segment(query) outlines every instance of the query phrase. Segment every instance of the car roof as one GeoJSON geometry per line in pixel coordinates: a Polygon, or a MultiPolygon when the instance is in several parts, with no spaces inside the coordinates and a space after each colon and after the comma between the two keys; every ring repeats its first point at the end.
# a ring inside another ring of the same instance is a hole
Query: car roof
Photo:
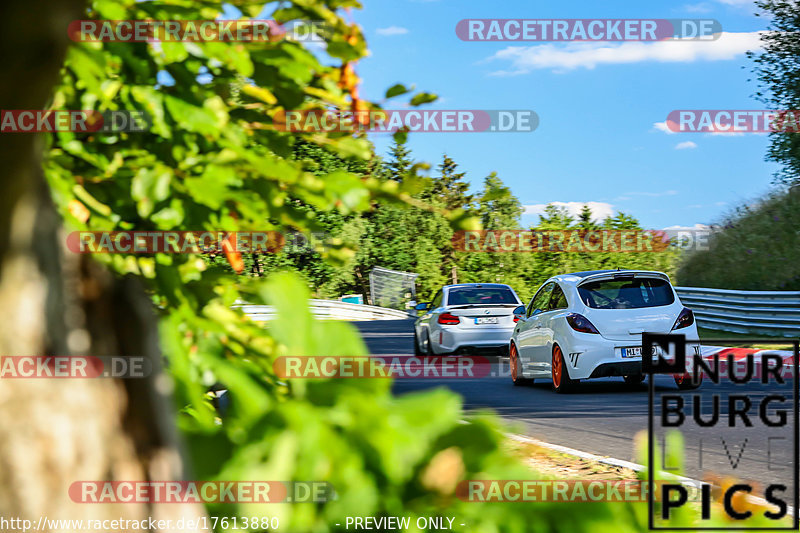
{"type": "Polygon", "coordinates": [[[568,285],[579,285],[585,278],[592,276],[600,276],[604,274],[624,274],[628,273],[641,274],[650,274],[665,279],[669,282],[669,278],[665,273],[657,271],[630,269],[620,269],[618,270],[605,270],[583,271],[554,276],[547,280],[549,282],[554,281],[568,285]]]}
{"type": "Polygon", "coordinates": [[[616,272],[616,270],[594,270],[592,271],[582,271],[573,273],[565,274],[563,276],[575,276],[583,278],[592,275],[610,272],[616,272]]]}

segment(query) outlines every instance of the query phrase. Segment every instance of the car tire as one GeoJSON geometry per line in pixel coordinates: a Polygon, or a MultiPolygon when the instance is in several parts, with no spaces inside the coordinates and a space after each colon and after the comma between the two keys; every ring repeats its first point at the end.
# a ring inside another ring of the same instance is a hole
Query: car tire
{"type": "Polygon", "coordinates": [[[577,381],[570,378],[569,373],[561,348],[555,343],[552,350],[551,369],[551,378],[554,390],[558,393],[564,393],[572,390],[577,381]]]}
{"type": "Polygon", "coordinates": [[[533,379],[522,377],[518,352],[514,343],[512,341],[509,348],[509,355],[510,373],[513,385],[516,386],[525,386],[533,383],[533,379]]]}
{"type": "Polygon", "coordinates": [[[636,374],[632,375],[627,375],[623,376],[625,383],[629,385],[636,385],[640,384],[645,380],[646,376],[645,374],[636,374]]]}
{"type": "Polygon", "coordinates": [[[433,356],[435,355],[432,348],[429,332],[426,332],[426,344],[425,348],[424,355],[429,356],[433,356]]]}
{"type": "Polygon", "coordinates": [[[415,328],[415,330],[413,335],[414,349],[414,355],[416,356],[420,356],[423,354],[422,351],[419,346],[419,341],[417,333],[415,328]]]}
{"type": "Polygon", "coordinates": [[[701,374],[698,376],[699,378],[697,383],[693,383],[691,373],[686,373],[684,374],[677,374],[673,375],[674,380],[677,386],[681,390],[694,390],[700,387],[703,381],[703,375],[701,374]]]}

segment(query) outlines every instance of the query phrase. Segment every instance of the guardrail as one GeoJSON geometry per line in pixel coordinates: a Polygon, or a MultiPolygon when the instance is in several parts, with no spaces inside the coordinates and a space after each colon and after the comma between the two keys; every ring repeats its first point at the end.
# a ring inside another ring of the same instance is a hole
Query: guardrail
{"type": "Polygon", "coordinates": [[[800,291],[748,291],[687,287],[675,287],[682,302],[693,311],[700,327],[731,332],[749,334],[779,335],[789,337],[800,337],[800,291]]]}
{"type": "MultiPolygon", "coordinates": [[[[375,306],[349,303],[331,300],[310,299],[309,304],[309,309],[316,318],[325,320],[359,321],[408,319],[414,317],[409,312],[375,306]]],[[[241,303],[233,306],[240,309],[254,321],[268,321],[275,317],[275,310],[270,306],[241,303]]]]}

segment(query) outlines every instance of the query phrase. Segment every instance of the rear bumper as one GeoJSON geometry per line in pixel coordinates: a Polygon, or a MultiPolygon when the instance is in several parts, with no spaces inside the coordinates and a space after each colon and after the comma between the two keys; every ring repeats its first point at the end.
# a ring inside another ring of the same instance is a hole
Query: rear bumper
{"type": "Polygon", "coordinates": [[[588,379],[596,378],[616,376],[638,375],[642,374],[642,364],[641,359],[637,361],[627,361],[621,362],[603,363],[594,368],[594,369],[588,379]]]}
{"type": "MultiPolygon", "coordinates": [[[[570,377],[574,379],[588,379],[613,376],[638,375],[642,373],[642,357],[630,358],[622,357],[621,349],[641,345],[630,341],[617,341],[600,338],[595,338],[591,344],[576,343],[571,346],[562,346],[570,377]]],[[[699,353],[700,343],[688,341],[687,346],[687,361],[690,361],[693,353],[699,353]]]]}
{"type": "Polygon", "coordinates": [[[500,328],[486,328],[465,330],[457,328],[444,328],[438,332],[433,340],[439,352],[454,352],[474,350],[478,351],[487,350],[507,350],[514,328],[513,326],[500,328]]]}

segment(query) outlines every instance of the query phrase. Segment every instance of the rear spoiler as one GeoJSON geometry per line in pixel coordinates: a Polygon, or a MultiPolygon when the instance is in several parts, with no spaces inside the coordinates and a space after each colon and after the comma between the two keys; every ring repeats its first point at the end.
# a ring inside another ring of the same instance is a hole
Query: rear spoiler
{"type": "Polygon", "coordinates": [[[582,279],[577,285],[579,287],[586,283],[603,280],[628,279],[655,278],[670,282],[669,278],[665,273],[654,271],[614,271],[590,275],[582,279]]]}

